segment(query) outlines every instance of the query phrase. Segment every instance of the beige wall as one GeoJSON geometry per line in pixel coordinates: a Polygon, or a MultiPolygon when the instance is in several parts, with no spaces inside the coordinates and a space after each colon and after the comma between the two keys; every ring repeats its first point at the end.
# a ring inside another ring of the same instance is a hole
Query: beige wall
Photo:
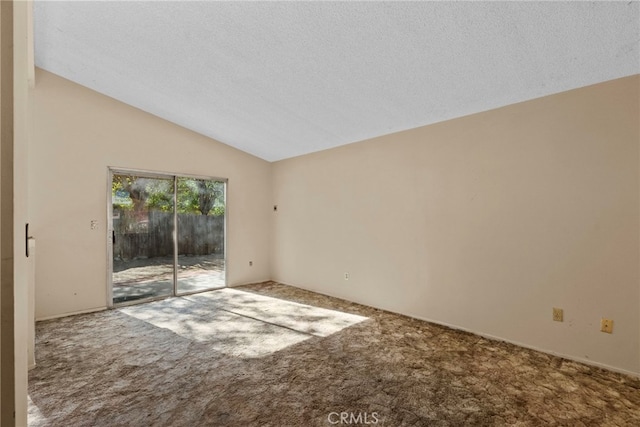
{"type": "Polygon", "coordinates": [[[284,161],[273,164],[273,202],[280,207],[272,217],[272,273],[275,280],[374,306],[499,338],[627,372],[640,373],[639,210],[639,76],[634,76],[284,161]],[[615,328],[612,335],[599,332],[600,317],[614,318],[615,328]],[[564,308],[564,323],[552,322],[552,307],[564,308]]]}
{"type": "Polygon", "coordinates": [[[116,101],[42,70],[36,70],[34,141],[30,157],[29,194],[31,200],[33,233],[37,241],[36,290],[36,318],[42,318],[104,308],[107,301],[107,166],[228,178],[228,227],[227,231],[228,283],[234,285],[270,279],[270,269],[268,260],[270,215],[270,168],[269,163],[116,101]],[[95,219],[99,221],[97,230],[90,230],[90,222],[95,219]]]}
{"type": "Polygon", "coordinates": [[[359,143],[271,164],[191,132],[38,69],[36,77],[34,138],[29,173],[32,230],[38,242],[36,316],[42,318],[102,308],[106,305],[106,216],[107,166],[229,177],[228,281],[232,285],[272,279],[362,303],[453,326],[622,371],[640,374],[640,227],[639,76],[630,77],[359,143]],[[599,332],[600,317],[615,319],[613,335],[599,332]],[[551,308],[564,308],[565,322],[551,321],[551,308]],[[90,230],[90,220],[99,219],[99,230],[90,230]]]}
{"type": "Polygon", "coordinates": [[[0,48],[2,60],[0,69],[2,117],[0,121],[2,132],[0,156],[1,163],[0,196],[1,213],[0,218],[1,238],[0,253],[2,258],[0,295],[2,299],[0,307],[2,321],[1,336],[1,364],[0,425],[27,426],[27,362],[29,327],[33,325],[28,316],[29,302],[27,288],[27,273],[29,264],[25,254],[24,225],[28,220],[27,181],[28,149],[30,124],[31,92],[29,86],[29,69],[32,65],[32,51],[28,47],[32,39],[29,22],[31,18],[31,2],[3,1],[0,7],[0,48]]]}
{"type": "Polygon", "coordinates": [[[30,349],[33,353],[34,324],[33,319],[33,296],[28,291],[28,274],[32,261],[26,257],[25,224],[29,222],[28,185],[28,151],[31,135],[33,93],[29,78],[33,71],[33,52],[29,47],[33,41],[30,25],[33,3],[25,1],[14,1],[14,8],[14,168],[14,207],[14,320],[15,388],[15,426],[27,426],[27,373],[30,349]]]}
{"type": "Polygon", "coordinates": [[[14,425],[13,410],[15,406],[14,336],[14,318],[13,295],[14,285],[13,262],[13,112],[13,2],[0,2],[0,164],[0,321],[0,425],[14,425]]]}

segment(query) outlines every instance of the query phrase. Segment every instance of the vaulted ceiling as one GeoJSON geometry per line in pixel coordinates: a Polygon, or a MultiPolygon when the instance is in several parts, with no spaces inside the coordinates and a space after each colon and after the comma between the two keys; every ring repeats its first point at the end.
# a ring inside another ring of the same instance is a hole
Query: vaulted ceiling
{"type": "Polygon", "coordinates": [[[640,7],[638,2],[334,2],[134,2],[80,2],[36,1],[34,8],[36,65],[94,90],[269,161],[282,159],[404,130],[640,72],[640,7]]]}

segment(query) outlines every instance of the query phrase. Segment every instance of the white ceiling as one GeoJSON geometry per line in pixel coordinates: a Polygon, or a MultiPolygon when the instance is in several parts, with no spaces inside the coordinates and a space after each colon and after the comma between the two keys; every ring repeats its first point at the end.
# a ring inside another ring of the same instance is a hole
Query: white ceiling
{"type": "Polygon", "coordinates": [[[640,7],[638,2],[593,3],[575,2],[498,3],[494,2],[259,2],[63,2],[35,1],[36,65],[42,68],[124,102],[269,161],[278,160],[449,119],[640,72],[640,7]]]}

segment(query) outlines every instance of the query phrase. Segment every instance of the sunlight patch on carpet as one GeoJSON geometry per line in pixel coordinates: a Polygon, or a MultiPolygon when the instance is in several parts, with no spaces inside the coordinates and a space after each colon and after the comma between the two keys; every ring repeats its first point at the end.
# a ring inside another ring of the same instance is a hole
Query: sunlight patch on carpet
{"type": "Polygon", "coordinates": [[[220,290],[117,309],[122,313],[161,328],[169,330],[178,335],[189,340],[210,345],[210,349],[237,357],[248,358],[262,357],[313,337],[325,337],[366,320],[366,317],[293,302],[228,288],[220,290]]]}

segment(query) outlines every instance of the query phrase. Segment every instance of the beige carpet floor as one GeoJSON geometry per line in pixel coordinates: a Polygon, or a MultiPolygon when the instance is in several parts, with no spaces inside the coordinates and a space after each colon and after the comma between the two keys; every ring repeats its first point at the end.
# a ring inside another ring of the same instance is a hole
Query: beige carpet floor
{"type": "Polygon", "coordinates": [[[357,425],[400,426],[544,426],[640,426],[640,380],[467,333],[274,283],[268,282],[37,323],[36,368],[29,373],[29,426],[306,426],[357,425]]]}

